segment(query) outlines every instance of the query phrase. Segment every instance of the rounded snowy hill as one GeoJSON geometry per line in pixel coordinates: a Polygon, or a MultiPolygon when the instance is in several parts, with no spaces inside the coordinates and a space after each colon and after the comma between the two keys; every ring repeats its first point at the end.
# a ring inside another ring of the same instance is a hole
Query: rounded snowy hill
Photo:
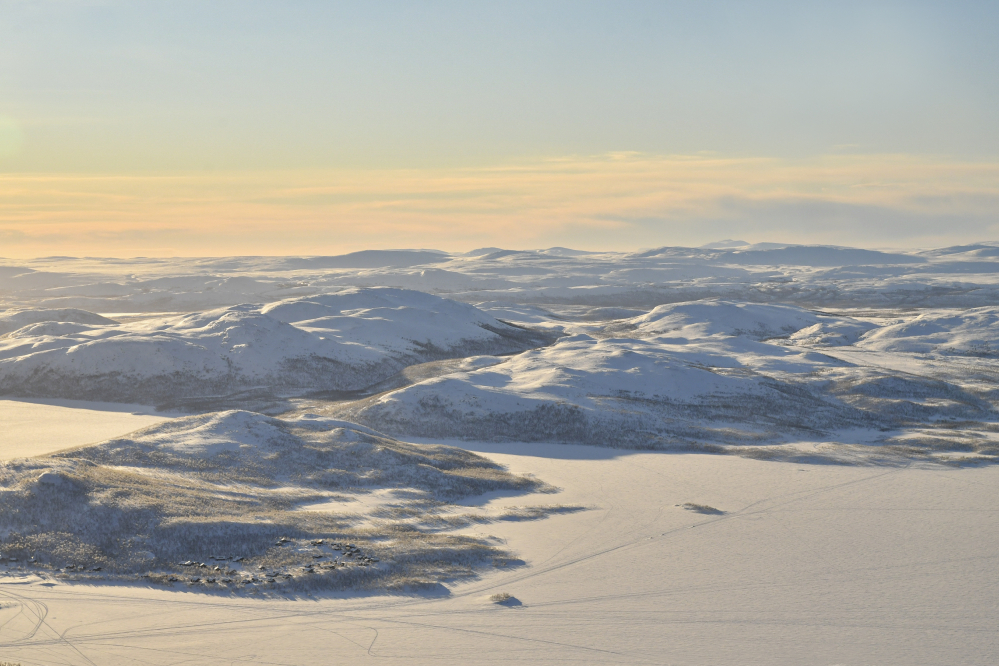
{"type": "Polygon", "coordinates": [[[941,311],[937,310],[921,313],[917,316],[879,328],[865,336],[858,345],[864,348],[880,351],[920,353],[924,354],[933,352],[970,356],[999,356],[999,307],[992,306],[958,311],[941,311]]]}
{"type": "Polygon", "coordinates": [[[769,344],[760,339],[787,336],[824,318],[800,308],[775,305],[739,304],[718,301],[661,306],[644,315],[616,322],[590,335],[580,334],[506,360],[496,359],[494,365],[426,381],[383,396],[343,415],[386,431],[432,436],[533,441],[570,441],[647,448],[759,442],[775,439],[781,431],[807,429],[819,424],[846,427],[863,416],[837,400],[830,400],[790,383],[788,376],[842,367],[843,363],[801,347],[769,344]]]}
{"type": "Polygon", "coordinates": [[[611,332],[627,332],[638,337],[666,337],[690,340],[716,336],[744,336],[756,339],[785,337],[828,318],[798,307],[781,305],[708,300],[688,303],[661,305],[640,316],[625,320],[607,329],[611,332]]]}
{"type": "Polygon", "coordinates": [[[555,441],[638,448],[684,448],[718,450],[733,446],[781,444],[785,442],[822,439],[843,429],[878,433],[915,427],[934,420],[992,420],[996,412],[986,398],[945,379],[907,376],[825,353],[878,333],[877,325],[848,317],[824,315],[793,306],[708,301],[658,307],[647,314],[616,322],[507,359],[481,359],[472,369],[430,379],[333,413],[393,434],[500,441],[555,441]]]}
{"type": "Polygon", "coordinates": [[[7,334],[32,324],[47,323],[67,323],[89,325],[111,325],[117,323],[110,319],[84,310],[72,308],[63,308],[59,309],[15,309],[0,313],[0,335],[7,334]]]}
{"type": "Polygon", "coordinates": [[[156,404],[193,396],[221,395],[259,387],[280,391],[325,390],[356,391],[385,379],[410,364],[439,359],[520,351],[544,343],[545,337],[501,322],[471,306],[420,292],[387,288],[370,288],[287,300],[267,305],[240,305],[181,316],[157,317],[122,325],[90,313],[64,317],[65,311],[15,312],[24,325],[0,339],[0,392],[10,395],[74,398],[156,404]]]}

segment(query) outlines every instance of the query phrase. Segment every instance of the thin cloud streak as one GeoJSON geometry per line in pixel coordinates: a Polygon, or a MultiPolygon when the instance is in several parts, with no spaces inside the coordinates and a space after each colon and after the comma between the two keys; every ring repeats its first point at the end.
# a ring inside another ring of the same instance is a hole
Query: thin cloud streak
{"type": "Polygon", "coordinates": [[[181,173],[149,175],[0,174],[1,256],[34,256],[51,254],[123,256],[135,255],[330,254],[365,248],[413,246],[458,250],[487,245],[526,247],[569,244],[584,249],[620,249],[669,244],[696,245],[736,233],[750,240],[908,246],[975,239],[995,235],[999,200],[999,164],[905,155],[829,155],[807,160],[720,157],[715,155],[657,156],[634,153],[619,153],[597,156],[568,156],[487,167],[455,169],[331,170],[181,173]]]}

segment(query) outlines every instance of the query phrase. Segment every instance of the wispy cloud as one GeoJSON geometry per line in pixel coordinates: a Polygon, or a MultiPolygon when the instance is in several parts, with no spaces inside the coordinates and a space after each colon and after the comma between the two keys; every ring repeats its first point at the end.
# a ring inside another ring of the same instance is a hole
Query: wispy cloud
{"type": "Polygon", "coordinates": [[[431,246],[456,250],[481,245],[524,247],[555,244],[604,249],[669,244],[699,244],[723,236],[739,235],[752,240],[908,245],[956,241],[999,235],[999,163],[901,155],[830,155],[807,160],[723,157],[715,155],[665,156],[619,153],[597,156],[568,156],[477,168],[454,169],[174,173],[157,175],[0,174],[0,255],[81,254],[213,254],[334,253],[368,247],[431,246]]]}

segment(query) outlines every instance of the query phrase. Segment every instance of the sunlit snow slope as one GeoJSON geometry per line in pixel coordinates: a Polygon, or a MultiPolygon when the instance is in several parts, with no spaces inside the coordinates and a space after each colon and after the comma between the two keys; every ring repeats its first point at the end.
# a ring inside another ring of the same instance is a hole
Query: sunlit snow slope
{"type": "Polygon", "coordinates": [[[545,338],[500,322],[470,305],[410,290],[374,288],[297,298],[264,305],[238,305],[186,315],[148,318],[121,324],[80,310],[22,310],[7,314],[0,322],[30,322],[0,338],[0,392],[8,395],[76,398],[153,404],[194,396],[210,396],[257,388],[282,391],[354,391],[376,383],[413,363],[485,353],[508,353],[538,345],[545,338]]]}

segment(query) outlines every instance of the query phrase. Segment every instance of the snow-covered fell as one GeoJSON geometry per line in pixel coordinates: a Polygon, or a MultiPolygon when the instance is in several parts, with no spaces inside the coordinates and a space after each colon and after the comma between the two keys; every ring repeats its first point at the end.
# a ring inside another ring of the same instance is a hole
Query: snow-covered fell
{"type": "Polygon", "coordinates": [[[860,347],[872,350],[914,353],[938,352],[972,356],[999,356],[999,307],[994,306],[958,311],[930,311],[872,330],[859,343],[860,347]]]}
{"type": "Polygon", "coordinates": [[[827,439],[844,430],[874,433],[908,429],[944,419],[991,420],[998,416],[988,394],[963,388],[957,378],[902,375],[862,359],[831,356],[824,350],[846,348],[879,330],[875,322],[812,312],[796,307],[709,301],[660,307],[643,316],[613,322],[603,327],[587,325],[596,335],[579,334],[480,369],[464,370],[421,382],[335,413],[389,432],[470,439],[575,442],[644,448],[726,448],[777,444],[804,438],[827,439]]]}
{"type": "Polygon", "coordinates": [[[44,312],[33,317],[39,322],[16,330],[0,342],[0,391],[7,394],[155,403],[198,396],[222,395],[259,386],[278,391],[327,390],[357,390],[376,383],[413,363],[478,354],[515,352],[539,344],[544,338],[501,322],[469,305],[414,291],[379,288],[347,290],[339,293],[287,300],[263,306],[241,305],[187,315],[147,319],[119,325],[94,315],[92,325],[46,322],[44,312]]]}
{"type": "Polygon", "coordinates": [[[993,309],[999,300],[999,255],[991,242],[925,251],[884,252],[840,247],[728,242],[697,248],[667,246],[633,253],[490,248],[453,254],[423,250],[366,252],[338,257],[249,257],[115,260],[54,258],[0,264],[0,304],[23,310],[82,308],[117,320],[14,322],[0,340],[0,391],[16,395],[94,397],[199,410],[239,407],[275,413],[310,408],[347,413],[400,435],[604,442],[625,446],[706,446],[785,441],[804,436],[844,438],[913,450],[987,450],[999,394],[993,309]],[[523,356],[497,356],[533,348],[523,356]]]}
{"type": "Polygon", "coordinates": [[[756,339],[786,337],[823,319],[821,316],[798,307],[789,306],[708,300],[689,303],[661,305],[646,314],[626,320],[607,330],[614,331],[628,331],[639,337],[667,337],[682,340],[693,340],[716,336],[744,336],[756,339]]]}
{"type": "Polygon", "coordinates": [[[45,323],[63,323],[87,325],[91,326],[112,325],[116,322],[108,318],[83,310],[72,308],[63,308],[61,309],[15,309],[0,313],[0,335],[7,334],[32,324],[45,323]]]}

